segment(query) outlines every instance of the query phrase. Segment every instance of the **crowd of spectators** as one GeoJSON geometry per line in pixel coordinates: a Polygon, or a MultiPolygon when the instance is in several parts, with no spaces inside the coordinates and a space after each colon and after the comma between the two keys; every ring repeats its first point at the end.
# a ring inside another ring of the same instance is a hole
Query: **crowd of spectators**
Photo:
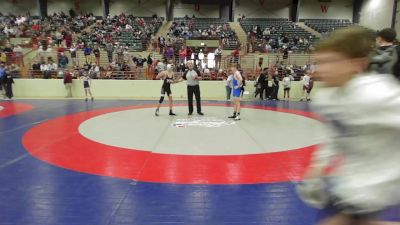
{"type": "MultiPolygon", "coordinates": [[[[109,43],[115,44],[121,41],[121,38],[118,38],[124,33],[129,34],[130,39],[141,40],[145,43],[149,41],[151,38],[157,31],[162,23],[162,18],[158,17],[154,14],[152,18],[146,19],[142,18],[131,15],[119,14],[121,15],[109,16],[103,20],[98,20],[90,31],[91,32],[84,32],[78,42],[82,43],[82,42],[93,45],[94,44],[104,47],[109,43]]],[[[128,47],[129,47],[130,43],[119,43],[128,47]]]]}
{"type": "Polygon", "coordinates": [[[30,26],[30,17],[26,16],[4,15],[0,13],[0,29],[1,37],[9,38],[10,37],[26,37],[30,35],[32,31],[31,30],[29,24],[30,26]]]}
{"type": "MultiPolygon", "coordinates": [[[[228,45],[238,45],[233,50],[230,63],[239,64],[239,43],[236,35],[227,22],[222,22],[218,24],[212,22],[208,25],[201,21],[197,27],[197,19],[187,17],[174,21],[166,37],[155,38],[155,34],[162,22],[162,18],[156,17],[143,18],[122,14],[114,16],[109,16],[105,19],[96,17],[92,14],[78,15],[72,9],[68,15],[63,12],[53,14],[43,19],[27,16],[0,15],[0,21],[5,22],[0,25],[0,30],[8,37],[18,36],[16,30],[28,36],[30,35],[38,47],[38,56],[31,65],[31,71],[40,71],[40,75],[45,78],[62,77],[62,72],[72,68],[75,74],[89,73],[94,78],[105,78],[103,74],[110,74],[106,77],[112,78],[110,71],[130,71],[134,68],[142,68],[146,62],[149,68],[157,68],[159,62],[152,59],[152,56],[144,57],[136,55],[134,58],[129,51],[129,43],[120,42],[119,37],[125,33],[129,34],[131,38],[136,40],[151,41],[152,46],[151,50],[159,50],[164,57],[163,61],[165,65],[170,62],[176,64],[178,70],[184,70],[186,60],[194,60],[199,68],[207,73],[218,73],[221,64],[222,50],[228,45]],[[215,39],[220,39],[221,47],[209,50],[206,45],[201,48],[185,47],[185,40],[194,38],[215,39]],[[102,48],[107,52],[108,65],[100,65],[100,54],[102,48]],[[85,57],[85,62],[81,65],[77,59],[77,50],[82,51],[85,57]]],[[[288,35],[283,35],[278,39],[267,37],[274,34],[281,27],[271,27],[261,31],[258,25],[249,33],[250,37],[265,38],[265,49],[270,52],[284,50],[289,51],[296,48],[296,43],[308,43],[308,39],[303,37],[292,37],[288,35]]],[[[18,52],[22,50],[20,46],[10,46],[2,52],[18,52]]],[[[6,56],[2,53],[0,60],[5,61],[6,56]]]]}
{"type": "Polygon", "coordinates": [[[5,68],[10,70],[13,77],[20,77],[21,67],[25,66],[24,65],[23,56],[23,50],[21,46],[19,45],[6,44],[3,48],[0,49],[0,63],[5,65],[5,68]]]}
{"type": "Polygon", "coordinates": [[[187,16],[182,19],[177,19],[173,22],[167,35],[167,39],[171,38],[180,38],[185,40],[196,39],[216,39],[221,41],[223,48],[228,49],[228,48],[233,49],[240,45],[236,32],[231,28],[228,22],[212,22],[208,23],[195,18],[190,18],[187,16]]]}
{"type": "Polygon", "coordinates": [[[237,40],[236,33],[230,27],[229,23],[224,23],[217,25],[212,24],[207,27],[203,29],[196,27],[196,20],[189,19],[182,21],[174,21],[170,29],[169,36],[181,37],[185,39],[199,39],[222,38],[229,38],[231,39],[236,38],[237,40]]]}
{"type": "Polygon", "coordinates": [[[306,36],[300,36],[296,34],[278,32],[278,31],[284,29],[280,26],[276,27],[275,26],[267,27],[263,31],[259,25],[255,25],[252,30],[248,32],[248,42],[251,46],[254,51],[259,50],[257,51],[268,53],[283,53],[284,51],[295,52],[299,52],[299,50],[305,52],[311,52],[314,48],[312,44],[313,37],[312,35],[306,36]],[[279,36],[278,33],[282,33],[279,36]]]}

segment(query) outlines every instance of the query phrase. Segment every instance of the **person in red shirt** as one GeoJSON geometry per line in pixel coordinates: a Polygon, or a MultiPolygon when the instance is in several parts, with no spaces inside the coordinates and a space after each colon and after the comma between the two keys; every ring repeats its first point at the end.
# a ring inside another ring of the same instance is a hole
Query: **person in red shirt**
{"type": "Polygon", "coordinates": [[[182,46],[180,51],[179,52],[179,64],[185,63],[184,62],[186,58],[187,50],[185,46],[182,46]]]}
{"type": "Polygon", "coordinates": [[[191,48],[187,48],[186,51],[186,60],[190,60],[193,52],[191,48]]]}
{"type": "Polygon", "coordinates": [[[65,86],[67,93],[66,98],[68,98],[72,97],[72,75],[70,71],[69,70],[65,70],[64,73],[64,77],[63,82],[65,86]]]}
{"type": "Polygon", "coordinates": [[[238,49],[236,48],[232,53],[232,57],[233,63],[237,64],[239,61],[239,57],[240,53],[238,49]]]}
{"type": "Polygon", "coordinates": [[[94,56],[95,54],[96,64],[98,66],[100,66],[100,50],[98,46],[96,46],[96,47],[93,51],[94,56]]]}
{"type": "Polygon", "coordinates": [[[73,45],[72,44],[73,39],[71,33],[67,33],[65,37],[66,45],[67,48],[69,48],[73,45]]]}
{"type": "Polygon", "coordinates": [[[32,30],[35,31],[39,32],[41,30],[41,26],[37,24],[33,24],[35,25],[32,25],[32,30]]]}

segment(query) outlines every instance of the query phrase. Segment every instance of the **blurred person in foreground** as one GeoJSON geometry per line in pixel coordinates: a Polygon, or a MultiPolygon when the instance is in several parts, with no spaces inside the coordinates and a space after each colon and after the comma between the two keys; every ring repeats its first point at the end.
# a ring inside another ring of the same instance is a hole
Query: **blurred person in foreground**
{"type": "Polygon", "coordinates": [[[363,225],[382,224],[374,221],[374,216],[378,213],[391,206],[398,205],[400,201],[400,137],[400,87],[397,80],[391,75],[384,75],[366,71],[368,67],[368,57],[374,46],[374,35],[365,29],[358,27],[351,27],[333,32],[329,38],[322,40],[317,49],[315,56],[317,63],[315,78],[324,83],[325,88],[319,91],[312,106],[327,124],[329,139],[313,156],[310,167],[306,173],[304,181],[297,186],[297,190],[303,201],[315,207],[324,208],[334,213],[334,215],[320,222],[320,225],[363,225]],[[334,166],[334,170],[327,174],[327,168],[334,166]]]}

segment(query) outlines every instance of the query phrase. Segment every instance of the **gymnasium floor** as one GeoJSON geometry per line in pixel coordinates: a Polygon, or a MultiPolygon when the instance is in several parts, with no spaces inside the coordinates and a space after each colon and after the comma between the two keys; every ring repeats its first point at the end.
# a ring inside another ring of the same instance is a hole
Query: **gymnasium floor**
{"type": "MultiPolygon", "coordinates": [[[[106,100],[85,101],[77,100],[26,100],[0,101],[0,225],[144,225],[157,224],[222,225],[234,224],[311,225],[330,213],[309,208],[299,200],[294,190],[293,182],[298,181],[308,164],[311,154],[325,138],[323,125],[304,102],[246,102],[242,114],[242,120],[236,122],[226,118],[232,112],[226,102],[203,101],[204,116],[187,116],[187,107],[184,102],[178,102],[174,110],[179,116],[173,117],[167,116],[167,108],[161,108],[160,117],[154,117],[155,101],[106,100]]],[[[400,221],[400,207],[388,210],[379,216],[386,221],[400,221]]]]}

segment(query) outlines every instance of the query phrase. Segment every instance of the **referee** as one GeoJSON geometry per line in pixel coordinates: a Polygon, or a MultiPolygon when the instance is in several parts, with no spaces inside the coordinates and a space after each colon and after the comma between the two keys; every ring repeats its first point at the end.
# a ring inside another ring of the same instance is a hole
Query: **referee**
{"type": "Polygon", "coordinates": [[[200,93],[199,80],[201,80],[201,76],[199,71],[195,69],[194,68],[193,60],[192,62],[191,60],[187,62],[188,70],[185,71],[183,75],[183,79],[186,80],[187,86],[188,103],[189,111],[188,115],[192,115],[193,111],[193,94],[195,95],[197,106],[197,114],[202,116],[204,115],[201,110],[201,100],[200,93]]]}

